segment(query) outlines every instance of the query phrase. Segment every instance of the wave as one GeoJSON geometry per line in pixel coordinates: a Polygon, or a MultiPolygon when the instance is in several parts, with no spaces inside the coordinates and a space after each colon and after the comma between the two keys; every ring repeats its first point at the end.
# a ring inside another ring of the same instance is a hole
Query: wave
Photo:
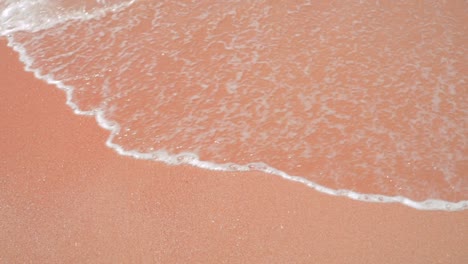
{"type": "MultiPolygon", "coordinates": [[[[411,37],[386,42],[387,53],[377,53],[380,43],[369,37],[379,26],[387,39],[394,35],[400,24],[386,27],[372,20],[360,21],[353,14],[358,10],[376,11],[375,6],[337,5],[311,5],[279,7],[261,3],[201,1],[197,4],[178,1],[139,2],[135,1],[88,1],[83,4],[65,0],[61,1],[1,1],[1,33],[8,38],[9,45],[19,53],[26,70],[34,73],[37,77],[66,91],[68,105],[78,114],[95,116],[99,125],[111,132],[106,144],[122,155],[174,164],[189,164],[206,169],[226,171],[258,170],[300,183],[324,193],[343,196],[358,200],[385,203],[396,202],[422,210],[463,210],[468,208],[462,168],[465,161],[466,134],[460,120],[466,110],[459,96],[464,79],[456,68],[456,30],[451,41],[409,48],[407,52],[399,55],[397,64],[394,56],[411,37]],[[444,64],[439,82],[435,84],[432,77],[437,75],[426,68],[414,68],[415,64],[424,65],[438,57],[439,44],[445,47],[445,56],[452,58],[444,64]],[[404,81],[409,71],[416,82],[404,81]],[[336,25],[343,27],[339,34],[332,34],[336,25]],[[436,122],[441,129],[427,132],[436,122]],[[413,97],[419,98],[423,103],[407,100],[413,97]],[[453,106],[447,110],[442,106],[448,102],[453,106]]],[[[375,16],[391,20],[396,14],[381,9],[375,16]]],[[[417,24],[413,15],[404,22],[417,24]]]]}

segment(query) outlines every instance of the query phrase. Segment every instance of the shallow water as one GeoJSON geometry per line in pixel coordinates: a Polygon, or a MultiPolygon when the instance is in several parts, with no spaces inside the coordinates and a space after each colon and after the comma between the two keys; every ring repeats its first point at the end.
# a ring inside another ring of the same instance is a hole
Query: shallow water
{"type": "Polygon", "coordinates": [[[138,158],[160,160],[173,164],[188,163],[210,169],[227,170],[261,170],[303,183],[320,191],[362,200],[385,202],[397,201],[416,208],[451,210],[468,208],[467,89],[468,5],[463,1],[424,1],[418,2],[386,1],[197,1],[191,4],[184,1],[44,1],[0,1],[2,33],[9,38],[9,45],[19,52],[27,68],[41,78],[67,91],[69,104],[77,113],[95,115],[99,124],[113,131],[107,144],[122,154],[138,158]]]}

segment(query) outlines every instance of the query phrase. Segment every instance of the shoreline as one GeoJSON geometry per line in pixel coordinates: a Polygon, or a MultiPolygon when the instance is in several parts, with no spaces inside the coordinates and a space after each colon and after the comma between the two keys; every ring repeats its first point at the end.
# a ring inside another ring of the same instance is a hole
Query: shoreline
{"type": "Polygon", "coordinates": [[[25,71],[32,73],[38,79],[63,91],[66,96],[66,104],[72,109],[75,114],[83,116],[93,116],[100,128],[108,130],[109,134],[106,140],[106,145],[120,155],[133,158],[151,161],[162,162],[168,165],[178,165],[187,164],[195,167],[213,171],[236,172],[254,171],[267,173],[294,182],[300,183],[315,191],[334,196],[340,196],[355,200],[362,202],[385,203],[399,203],[414,209],[425,210],[459,211],[468,209],[468,200],[455,201],[451,201],[436,199],[427,199],[420,202],[404,196],[391,196],[380,194],[362,193],[346,189],[335,189],[323,186],[305,178],[300,176],[290,175],[282,171],[263,163],[251,163],[243,165],[232,163],[217,164],[213,162],[200,160],[196,154],[188,152],[184,152],[179,154],[169,154],[164,151],[157,151],[150,153],[142,153],[131,150],[126,150],[120,145],[113,143],[113,139],[120,129],[119,125],[105,119],[103,112],[98,110],[88,111],[82,111],[72,100],[72,94],[75,88],[63,85],[61,81],[50,79],[46,76],[41,75],[38,71],[30,68],[30,58],[17,46],[10,45],[10,40],[7,45],[19,54],[20,61],[24,64],[25,71]]]}
{"type": "Polygon", "coordinates": [[[0,262],[63,263],[103,262],[216,263],[312,263],[462,263],[468,260],[464,247],[468,242],[466,235],[468,211],[449,212],[416,210],[399,204],[368,203],[322,194],[296,183],[259,172],[216,172],[185,165],[175,166],[120,156],[104,145],[109,132],[98,127],[94,119],[87,116],[75,116],[65,102],[65,94],[54,87],[34,78],[33,74],[24,71],[17,54],[10,49],[2,38],[0,45],[2,82],[0,86],[2,90],[0,144],[2,149],[0,195],[0,262]]]}

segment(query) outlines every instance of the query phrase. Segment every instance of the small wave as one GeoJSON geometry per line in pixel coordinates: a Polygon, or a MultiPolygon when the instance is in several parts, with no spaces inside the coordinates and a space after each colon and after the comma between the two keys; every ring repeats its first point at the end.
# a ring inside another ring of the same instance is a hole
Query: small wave
{"type": "Polygon", "coordinates": [[[70,20],[87,20],[99,18],[110,12],[117,12],[133,4],[136,0],[93,0],[81,1],[59,0],[5,0],[0,2],[0,8],[1,12],[0,19],[0,35],[8,35],[20,31],[36,32],[50,28],[70,20]]]}

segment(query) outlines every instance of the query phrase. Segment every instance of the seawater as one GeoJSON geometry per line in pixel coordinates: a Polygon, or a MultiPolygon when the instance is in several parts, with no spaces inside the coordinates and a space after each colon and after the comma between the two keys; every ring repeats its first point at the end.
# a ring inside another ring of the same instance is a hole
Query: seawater
{"type": "Polygon", "coordinates": [[[155,1],[93,0],[82,1],[62,0],[1,0],[0,32],[20,55],[26,70],[34,72],[35,76],[66,91],[68,104],[78,114],[93,115],[101,126],[111,131],[107,145],[123,155],[175,164],[188,164],[212,170],[233,171],[259,170],[301,183],[321,192],[372,202],[398,202],[414,208],[426,210],[462,210],[468,208],[467,115],[468,111],[466,65],[467,45],[465,16],[468,6],[464,1],[387,2],[369,1],[155,1]]]}

